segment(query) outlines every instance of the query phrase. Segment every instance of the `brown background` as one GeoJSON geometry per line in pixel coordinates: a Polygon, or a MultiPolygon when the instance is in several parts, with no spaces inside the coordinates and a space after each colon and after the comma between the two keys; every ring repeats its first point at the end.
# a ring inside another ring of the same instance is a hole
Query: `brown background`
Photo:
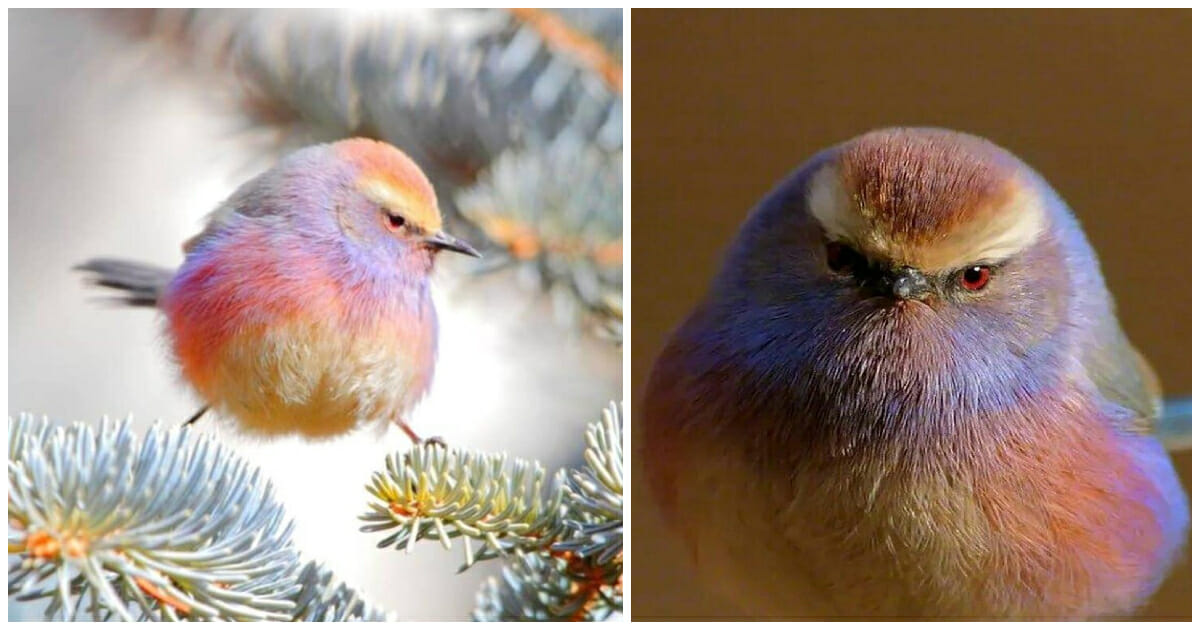
{"type": "MultiPolygon", "coordinates": [[[[657,11],[632,11],[632,298],[631,338],[635,428],[643,382],[668,333],[701,297],[725,247],[749,209],[778,180],[818,150],[876,127],[899,125],[940,125],[984,136],[1013,151],[1045,176],[1076,212],[1100,258],[1127,333],[1159,370],[1166,393],[1188,393],[1191,381],[1190,340],[1190,11],[657,11]]],[[[717,615],[725,608],[695,586],[638,481],[634,478],[631,611],[637,619],[668,615],[717,615]]],[[[1183,562],[1145,611],[1147,615],[1190,617],[1190,562],[1183,562]]],[[[1175,458],[1190,493],[1190,453],[1175,458]]]]}

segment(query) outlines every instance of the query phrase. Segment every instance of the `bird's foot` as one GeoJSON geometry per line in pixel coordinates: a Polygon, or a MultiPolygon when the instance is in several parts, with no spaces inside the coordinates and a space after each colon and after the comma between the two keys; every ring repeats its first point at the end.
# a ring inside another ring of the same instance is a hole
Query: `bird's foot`
{"type": "Polygon", "coordinates": [[[412,442],[414,446],[419,445],[437,445],[443,448],[448,448],[444,439],[439,436],[435,436],[423,439],[402,419],[396,422],[412,442]]]}
{"type": "Polygon", "coordinates": [[[205,405],[192,415],[189,419],[184,422],[182,426],[187,426],[191,425],[201,418],[210,408],[208,405],[205,405]]]}

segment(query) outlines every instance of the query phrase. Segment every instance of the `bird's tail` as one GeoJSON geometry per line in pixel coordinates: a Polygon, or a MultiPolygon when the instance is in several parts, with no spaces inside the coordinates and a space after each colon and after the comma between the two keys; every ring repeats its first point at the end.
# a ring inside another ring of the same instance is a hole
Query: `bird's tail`
{"type": "Polygon", "coordinates": [[[1157,425],[1159,438],[1170,451],[1186,451],[1191,449],[1191,418],[1192,414],[1190,397],[1178,397],[1176,398],[1169,398],[1164,401],[1162,414],[1157,425]]]}
{"type": "Polygon", "coordinates": [[[120,290],[122,294],[112,299],[125,305],[140,306],[156,306],[159,297],[174,275],[172,270],[140,262],[109,258],[95,258],[78,265],[74,269],[90,274],[89,280],[95,284],[120,290]]]}

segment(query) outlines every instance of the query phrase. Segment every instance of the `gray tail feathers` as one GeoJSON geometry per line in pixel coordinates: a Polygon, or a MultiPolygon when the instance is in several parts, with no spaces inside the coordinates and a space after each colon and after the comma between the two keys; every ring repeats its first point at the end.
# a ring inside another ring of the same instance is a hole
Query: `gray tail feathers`
{"type": "Polygon", "coordinates": [[[1158,424],[1158,436],[1170,451],[1184,451],[1191,449],[1191,396],[1169,398],[1164,401],[1163,412],[1158,424]]]}
{"type": "Polygon", "coordinates": [[[173,270],[138,262],[111,258],[96,258],[85,262],[73,268],[89,274],[89,280],[95,284],[120,290],[124,293],[112,299],[122,304],[136,306],[155,306],[160,296],[174,275],[173,270]]]}

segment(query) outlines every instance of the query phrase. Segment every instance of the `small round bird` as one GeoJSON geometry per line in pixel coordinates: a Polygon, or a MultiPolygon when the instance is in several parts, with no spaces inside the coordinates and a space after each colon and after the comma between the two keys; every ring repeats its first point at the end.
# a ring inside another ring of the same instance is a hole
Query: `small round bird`
{"type": "Polygon", "coordinates": [[[1010,153],[982,139],[945,130],[905,128],[874,131],[817,154],[770,193],[744,223],[706,297],[669,339],[647,382],[641,419],[645,473],[666,522],[683,539],[701,578],[740,608],[730,614],[770,617],[848,616],[1014,618],[1092,618],[1131,613],[1156,590],[1186,541],[1188,501],[1153,427],[1162,407],[1156,376],[1122,332],[1095,255],[1070,210],[1042,178],[1010,153]]]}
{"type": "Polygon", "coordinates": [[[400,150],[383,142],[358,138],[299,149],[245,184],[211,214],[204,230],[184,244],[185,261],[177,272],[122,260],[96,259],[81,265],[100,284],[126,290],[126,303],[157,306],[166,316],[168,338],[183,376],[209,407],[235,420],[248,433],[325,437],[341,434],[370,421],[394,421],[416,442],[405,417],[431,386],[437,350],[437,320],[429,285],[435,257],[441,250],[480,256],[471,246],[445,232],[433,187],[418,166],[400,150]]]}

